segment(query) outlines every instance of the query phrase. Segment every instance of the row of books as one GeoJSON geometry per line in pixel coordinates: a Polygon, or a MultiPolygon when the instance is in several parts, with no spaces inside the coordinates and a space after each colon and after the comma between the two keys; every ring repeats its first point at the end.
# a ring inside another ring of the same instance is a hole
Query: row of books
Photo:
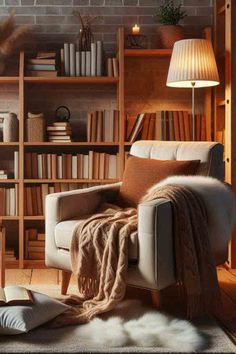
{"type": "Polygon", "coordinates": [[[13,173],[8,170],[4,169],[0,169],[0,180],[3,180],[11,178],[18,179],[19,177],[19,170],[18,166],[19,160],[19,153],[18,151],[14,151],[14,168],[13,173]]]}
{"type": "Polygon", "coordinates": [[[45,234],[40,232],[39,233],[37,229],[31,228],[25,230],[25,252],[24,257],[25,259],[34,260],[44,260],[45,258],[45,234]]]}
{"type": "Polygon", "coordinates": [[[62,75],[67,76],[75,77],[86,76],[90,77],[101,76],[103,75],[103,45],[102,41],[98,41],[94,43],[91,43],[91,51],[80,51],[76,50],[76,45],[73,43],[64,43],[64,47],[61,51],[61,67],[62,75]]]}
{"type": "Polygon", "coordinates": [[[119,75],[119,68],[118,59],[114,57],[115,58],[107,58],[107,76],[110,77],[118,77],[119,75]]]}
{"type": "MultiPolygon", "coordinates": [[[[159,111],[155,113],[141,113],[137,115],[127,115],[126,120],[126,141],[132,142],[138,139],[146,140],[150,140],[154,139],[156,140],[173,141],[188,141],[192,140],[192,116],[186,111],[159,111]]],[[[205,116],[201,114],[197,114],[195,118],[196,139],[194,140],[201,141],[206,141],[206,121],[205,116]]]]}
{"type": "Polygon", "coordinates": [[[100,153],[90,150],[88,154],[79,154],[75,155],[69,154],[63,154],[59,155],[55,154],[26,153],[25,158],[25,175],[27,179],[102,179],[116,179],[118,175],[118,160],[119,162],[118,154],[114,155],[105,153],[100,153]]]}
{"type": "Polygon", "coordinates": [[[103,111],[99,111],[89,112],[87,115],[87,142],[119,142],[119,110],[105,110],[103,111]]]}
{"type": "Polygon", "coordinates": [[[4,187],[5,188],[0,188],[0,215],[3,216],[17,216],[18,214],[18,185],[16,184],[14,188],[10,188],[4,187]]]}
{"type": "Polygon", "coordinates": [[[71,126],[68,122],[54,122],[54,123],[46,128],[47,129],[47,133],[48,141],[53,142],[70,142],[72,141],[71,138],[72,133],[71,126]]]}
{"type": "Polygon", "coordinates": [[[35,58],[31,58],[27,60],[26,68],[27,76],[44,77],[55,77],[59,74],[58,73],[56,66],[56,52],[38,52],[35,58]]]}
{"type": "Polygon", "coordinates": [[[24,211],[25,215],[32,216],[41,215],[45,215],[45,199],[48,194],[70,191],[78,189],[88,188],[89,187],[94,186],[94,184],[90,184],[86,183],[84,184],[70,183],[56,183],[52,185],[45,183],[45,184],[27,187],[25,187],[24,192],[24,196],[25,200],[24,205],[24,211]]]}

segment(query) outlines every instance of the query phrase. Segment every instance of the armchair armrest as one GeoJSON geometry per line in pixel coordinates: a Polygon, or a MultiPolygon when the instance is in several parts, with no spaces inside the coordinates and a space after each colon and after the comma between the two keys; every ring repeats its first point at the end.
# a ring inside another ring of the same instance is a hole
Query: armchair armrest
{"type": "Polygon", "coordinates": [[[174,248],[173,243],[173,217],[171,204],[169,200],[163,199],[156,199],[151,201],[140,203],[138,207],[138,241],[139,253],[138,264],[129,268],[128,284],[151,289],[161,289],[175,282],[174,248]]]}
{"type": "Polygon", "coordinates": [[[102,201],[112,201],[118,191],[120,187],[120,183],[116,183],[114,184],[110,184],[71,191],[51,194],[46,196],[46,220],[53,220],[57,223],[64,220],[68,220],[73,218],[77,216],[81,216],[89,214],[94,212],[102,201]]]}
{"type": "Polygon", "coordinates": [[[45,222],[46,244],[46,253],[45,262],[47,266],[68,270],[70,269],[70,258],[58,249],[55,242],[55,227],[60,221],[72,219],[77,216],[79,217],[93,213],[97,208],[101,202],[106,201],[111,202],[120,188],[120,183],[115,183],[101,186],[97,186],[89,188],[65,192],[51,194],[46,197],[46,213],[45,222]]]}

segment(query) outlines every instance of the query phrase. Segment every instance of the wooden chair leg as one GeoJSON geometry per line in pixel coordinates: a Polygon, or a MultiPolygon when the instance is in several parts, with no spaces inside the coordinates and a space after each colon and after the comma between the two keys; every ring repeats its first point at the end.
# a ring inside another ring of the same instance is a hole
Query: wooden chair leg
{"type": "Polygon", "coordinates": [[[0,231],[0,287],[3,288],[5,287],[5,228],[2,228],[0,231]]]}
{"type": "Polygon", "coordinates": [[[66,271],[62,270],[62,278],[61,289],[61,293],[62,295],[66,295],[67,293],[68,288],[71,276],[71,272],[66,271]]]}
{"type": "Polygon", "coordinates": [[[152,300],[152,304],[156,309],[160,309],[161,307],[161,295],[160,291],[156,290],[152,290],[151,292],[152,300]]]}

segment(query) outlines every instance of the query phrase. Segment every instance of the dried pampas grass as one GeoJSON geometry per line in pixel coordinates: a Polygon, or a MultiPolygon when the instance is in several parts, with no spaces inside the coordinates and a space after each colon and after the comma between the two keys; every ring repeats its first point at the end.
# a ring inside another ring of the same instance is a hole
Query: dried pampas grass
{"type": "Polygon", "coordinates": [[[6,57],[12,54],[17,48],[21,47],[29,33],[31,29],[31,26],[27,25],[23,25],[16,27],[15,22],[15,12],[12,12],[8,18],[1,23],[0,24],[0,55],[6,57]]]}

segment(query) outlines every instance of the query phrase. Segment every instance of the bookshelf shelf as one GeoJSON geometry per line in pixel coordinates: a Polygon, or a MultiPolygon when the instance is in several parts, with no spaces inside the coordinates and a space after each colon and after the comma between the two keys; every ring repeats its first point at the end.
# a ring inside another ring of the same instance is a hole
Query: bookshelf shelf
{"type": "Polygon", "coordinates": [[[54,84],[58,85],[63,84],[61,85],[72,84],[116,84],[120,81],[118,77],[108,77],[104,76],[102,77],[50,77],[24,77],[24,82],[30,84],[54,84]]]}
{"type": "Polygon", "coordinates": [[[100,183],[104,183],[102,184],[109,183],[114,183],[119,181],[119,179],[107,179],[103,180],[99,179],[25,179],[24,182],[25,184],[34,183],[56,183],[80,183],[85,184],[100,183]]]}
{"type": "Polygon", "coordinates": [[[0,179],[0,184],[18,184],[20,182],[19,179],[0,179]]]}
{"type": "Polygon", "coordinates": [[[0,222],[1,220],[4,221],[14,221],[14,220],[18,221],[20,219],[19,216],[0,216],[0,222]]]}
{"type": "Polygon", "coordinates": [[[60,143],[44,142],[25,142],[24,145],[27,146],[66,146],[90,146],[88,147],[95,146],[119,146],[119,142],[67,142],[60,143]]]}
{"type": "Polygon", "coordinates": [[[24,216],[24,220],[34,220],[32,221],[41,220],[45,220],[45,216],[43,215],[37,215],[35,216],[24,216]]]}
{"type": "Polygon", "coordinates": [[[19,146],[19,143],[17,142],[0,142],[0,147],[7,146],[19,146]]]}
{"type": "Polygon", "coordinates": [[[19,77],[15,76],[3,76],[1,77],[0,78],[0,84],[18,84],[19,82],[19,77]]]}
{"type": "Polygon", "coordinates": [[[172,53],[172,50],[170,49],[125,49],[124,52],[124,56],[127,57],[170,57],[172,53]]]}

